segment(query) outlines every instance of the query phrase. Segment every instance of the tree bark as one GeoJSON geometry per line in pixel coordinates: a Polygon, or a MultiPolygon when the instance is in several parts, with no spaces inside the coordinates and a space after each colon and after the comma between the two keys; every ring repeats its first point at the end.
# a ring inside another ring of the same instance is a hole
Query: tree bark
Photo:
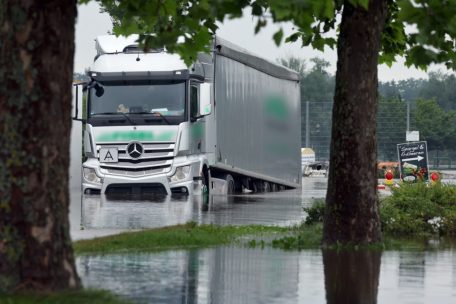
{"type": "Polygon", "coordinates": [[[342,244],[366,244],[381,241],[381,233],[378,206],[376,161],[377,163],[376,131],[377,97],[378,78],[377,73],[378,58],[381,44],[381,33],[385,23],[387,8],[387,0],[371,0],[367,11],[360,6],[354,7],[345,0],[338,43],[338,57],[332,125],[332,136],[330,152],[330,164],[324,228],[323,245],[342,244]]]}
{"type": "Polygon", "coordinates": [[[1,0],[0,5],[0,292],[28,290],[50,291],[79,288],[80,284],[75,267],[71,241],[69,235],[69,204],[68,181],[71,98],[74,48],[74,26],[76,15],[76,0],[1,0]]]}

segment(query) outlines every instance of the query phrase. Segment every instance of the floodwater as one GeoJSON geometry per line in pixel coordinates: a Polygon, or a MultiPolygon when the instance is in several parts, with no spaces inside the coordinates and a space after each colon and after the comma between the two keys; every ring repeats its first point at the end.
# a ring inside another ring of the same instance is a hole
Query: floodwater
{"type": "Polygon", "coordinates": [[[271,248],[257,249],[230,246],[202,250],[180,251],[172,251],[150,254],[118,254],[98,256],[82,256],[77,258],[77,268],[85,287],[106,289],[138,303],[440,303],[456,303],[456,250],[432,250],[420,252],[398,251],[364,251],[340,252],[315,250],[295,251],[283,251],[271,248]]]}
{"type": "MultiPolygon", "coordinates": [[[[340,252],[318,250],[286,251],[270,248],[251,248],[240,246],[223,246],[206,249],[169,251],[157,253],[117,254],[78,256],[76,262],[79,274],[86,288],[106,289],[136,303],[353,303],[456,303],[456,246],[446,246],[441,249],[438,240],[429,243],[426,251],[362,251],[340,252]]],[[[177,198],[168,198],[162,201],[143,201],[111,200],[103,196],[83,196],[81,203],[80,180],[80,146],[78,140],[72,140],[72,159],[70,173],[71,204],[70,209],[71,236],[75,240],[139,229],[165,226],[194,221],[199,223],[228,224],[244,224],[289,225],[300,222],[305,216],[302,208],[309,205],[316,198],[324,198],[328,181],[324,178],[304,178],[302,189],[262,194],[233,196],[229,197],[214,196],[203,202],[200,196],[177,198]]],[[[76,139],[81,129],[75,128],[74,133],[76,139]]]]}
{"type": "Polygon", "coordinates": [[[81,179],[80,152],[81,154],[80,135],[81,130],[77,126],[73,129],[71,150],[72,154],[70,169],[70,191],[71,195],[70,212],[71,236],[75,240],[118,233],[124,231],[160,227],[185,223],[190,221],[194,221],[201,224],[215,224],[219,225],[234,224],[257,224],[285,226],[300,223],[305,216],[303,207],[311,205],[315,198],[324,198],[327,186],[327,181],[324,177],[307,179],[303,185],[302,189],[284,191],[271,193],[238,195],[229,197],[223,196],[211,196],[205,201],[202,196],[165,197],[165,199],[152,201],[143,201],[123,199],[110,199],[103,195],[81,195],[80,183],[81,179]]]}

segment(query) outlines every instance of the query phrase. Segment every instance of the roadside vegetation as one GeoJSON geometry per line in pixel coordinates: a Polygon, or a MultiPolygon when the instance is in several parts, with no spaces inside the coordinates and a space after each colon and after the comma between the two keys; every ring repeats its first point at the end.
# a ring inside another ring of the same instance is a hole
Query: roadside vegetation
{"type": "Polygon", "coordinates": [[[404,184],[399,188],[392,188],[392,195],[388,197],[383,198],[380,204],[380,209],[382,228],[386,235],[440,235],[452,236],[456,235],[456,185],[438,183],[429,186],[424,183],[418,183],[414,184],[404,184]]]}
{"type": "MultiPolygon", "coordinates": [[[[392,195],[381,199],[380,204],[380,214],[384,238],[382,243],[367,246],[371,248],[405,250],[421,250],[433,248],[437,246],[452,246],[456,243],[452,239],[456,234],[456,185],[438,183],[431,185],[424,183],[416,183],[412,184],[403,184],[398,188],[391,188],[392,195]],[[436,239],[440,242],[429,242],[430,239],[436,239]]],[[[302,226],[292,235],[273,240],[272,246],[286,250],[315,248],[319,246],[322,235],[322,225],[325,209],[325,203],[323,199],[314,200],[313,206],[304,209],[308,215],[302,226]]],[[[359,248],[363,246],[355,246],[359,248]]]]}
{"type": "MultiPolygon", "coordinates": [[[[383,232],[388,236],[424,236],[437,235],[456,236],[456,185],[438,183],[431,185],[423,183],[404,184],[397,188],[391,187],[392,195],[382,198],[380,202],[380,214],[383,232]]],[[[308,214],[305,223],[307,226],[322,222],[325,210],[325,205],[323,200],[316,200],[312,207],[304,209],[308,214]]]]}
{"type": "Polygon", "coordinates": [[[133,232],[129,232],[116,235],[74,242],[74,249],[77,254],[100,254],[130,252],[151,252],[175,249],[180,249],[201,248],[227,244],[238,241],[243,237],[269,237],[279,233],[285,233],[289,232],[290,228],[256,225],[234,226],[199,225],[193,221],[187,224],[133,232]]]}

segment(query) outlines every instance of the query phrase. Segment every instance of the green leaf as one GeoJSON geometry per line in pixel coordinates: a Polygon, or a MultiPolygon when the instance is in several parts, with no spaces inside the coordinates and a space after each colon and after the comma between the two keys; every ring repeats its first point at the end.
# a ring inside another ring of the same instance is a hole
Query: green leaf
{"type": "Polygon", "coordinates": [[[301,33],[297,32],[295,33],[294,33],[286,38],[285,41],[286,42],[294,42],[299,38],[300,34],[301,33]]]}
{"type": "Polygon", "coordinates": [[[254,32],[256,35],[261,29],[261,28],[265,27],[267,25],[267,21],[262,19],[258,19],[257,23],[255,27],[254,32]]]}
{"type": "Polygon", "coordinates": [[[257,16],[261,16],[263,14],[263,10],[261,6],[256,2],[255,2],[253,3],[252,4],[252,15],[257,16]]]}
{"type": "Polygon", "coordinates": [[[283,30],[281,27],[280,30],[276,32],[273,36],[273,39],[276,45],[279,46],[280,46],[283,36],[283,30]]]}

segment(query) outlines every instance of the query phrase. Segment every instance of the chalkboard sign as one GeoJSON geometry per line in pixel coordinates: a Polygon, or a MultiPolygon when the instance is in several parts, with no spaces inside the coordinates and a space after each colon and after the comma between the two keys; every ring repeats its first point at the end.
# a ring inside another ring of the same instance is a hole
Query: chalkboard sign
{"type": "Polygon", "coordinates": [[[429,177],[428,163],[427,152],[427,143],[424,141],[418,141],[420,142],[415,142],[399,144],[397,146],[398,153],[398,157],[400,165],[401,176],[404,181],[412,182],[419,181],[428,181],[429,177]]]}

